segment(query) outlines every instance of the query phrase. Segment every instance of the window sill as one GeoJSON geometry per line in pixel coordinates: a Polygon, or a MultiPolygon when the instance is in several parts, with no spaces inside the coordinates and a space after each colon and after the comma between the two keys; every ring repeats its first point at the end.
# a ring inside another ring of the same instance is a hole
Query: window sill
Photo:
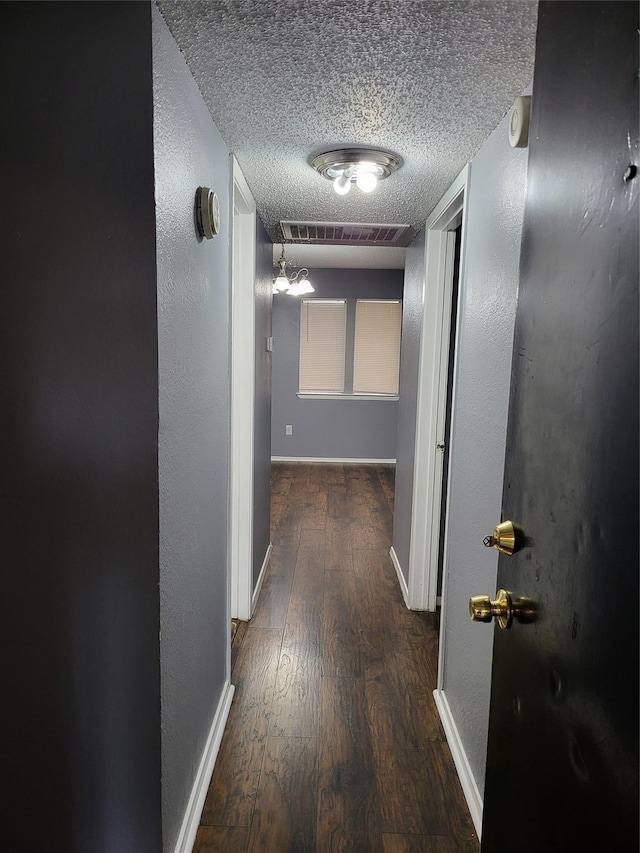
{"type": "Polygon", "coordinates": [[[325,393],[297,392],[297,397],[301,399],[326,400],[372,401],[399,401],[398,395],[381,395],[359,394],[335,394],[325,393]]]}

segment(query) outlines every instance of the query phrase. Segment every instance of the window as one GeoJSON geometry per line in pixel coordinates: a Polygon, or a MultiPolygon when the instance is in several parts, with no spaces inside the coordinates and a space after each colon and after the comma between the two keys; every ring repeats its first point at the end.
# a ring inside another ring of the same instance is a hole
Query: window
{"type": "Polygon", "coordinates": [[[345,389],[345,353],[347,308],[345,300],[317,300],[301,300],[300,349],[299,387],[301,392],[312,393],[343,393],[345,389]]]}
{"type": "Polygon", "coordinates": [[[401,300],[332,299],[302,299],[301,303],[299,395],[358,397],[356,396],[396,397],[398,393],[402,310],[401,300]]]}
{"type": "Polygon", "coordinates": [[[355,323],[353,383],[353,393],[398,394],[402,306],[401,302],[370,300],[356,300],[355,323]]]}

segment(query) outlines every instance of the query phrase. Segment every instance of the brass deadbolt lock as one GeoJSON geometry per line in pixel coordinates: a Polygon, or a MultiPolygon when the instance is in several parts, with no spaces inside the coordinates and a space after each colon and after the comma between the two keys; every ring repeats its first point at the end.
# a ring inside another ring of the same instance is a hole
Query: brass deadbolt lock
{"type": "Polygon", "coordinates": [[[520,526],[509,520],[507,520],[494,527],[493,535],[484,537],[483,544],[487,547],[494,547],[500,552],[510,556],[524,546],[524,532],[520,526]]]}

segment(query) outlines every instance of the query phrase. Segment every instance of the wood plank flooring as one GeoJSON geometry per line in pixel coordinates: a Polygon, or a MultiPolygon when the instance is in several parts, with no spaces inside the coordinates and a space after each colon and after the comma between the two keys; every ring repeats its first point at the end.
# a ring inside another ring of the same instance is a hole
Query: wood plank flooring
{"type": "Polygon", "coordinates": [[[389,466],[279,464],[272,466],[272,555],[256,611],[249,625],[241,625],[234,640],[232,678],[236,691],[201,820],[193,853],[428,853],[477,853],[479,846],[434,703],[438,637],[436,616],[406,610],[390,556],[395,471],[389,466]]]}

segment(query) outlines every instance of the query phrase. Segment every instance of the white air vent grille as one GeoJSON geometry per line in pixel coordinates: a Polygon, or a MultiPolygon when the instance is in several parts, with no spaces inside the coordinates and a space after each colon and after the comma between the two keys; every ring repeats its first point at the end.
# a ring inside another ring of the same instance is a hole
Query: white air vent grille
{"type": "Polygon", "coordinates": [[[344,245],[394,246],[399,247],[408,245],[411,238],[411,226],[404,224],[365,224],[343,223],[301,222],[281,221],[281,226],[285,243],[302,243],[344,245]]]}

